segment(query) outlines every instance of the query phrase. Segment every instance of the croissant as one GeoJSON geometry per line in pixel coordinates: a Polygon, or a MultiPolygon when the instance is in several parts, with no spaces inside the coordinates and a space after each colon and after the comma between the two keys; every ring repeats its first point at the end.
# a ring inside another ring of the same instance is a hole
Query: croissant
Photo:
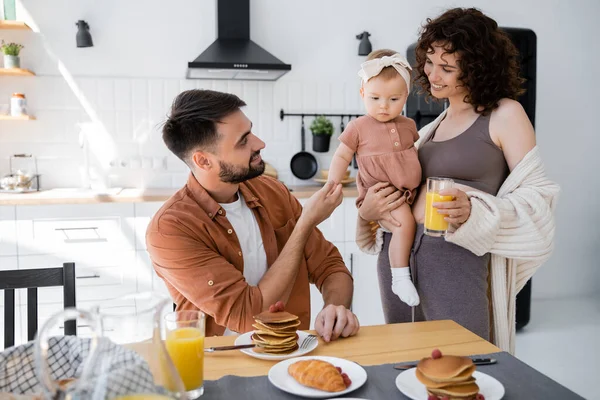
{"type": "Polygon", "coordinates": [[[329,362],[314,359],[299,361],[288,366],[288,373],[297,381],[303,385],[329,392],[339,392],[346,389],[341,373],[329,362]]]}

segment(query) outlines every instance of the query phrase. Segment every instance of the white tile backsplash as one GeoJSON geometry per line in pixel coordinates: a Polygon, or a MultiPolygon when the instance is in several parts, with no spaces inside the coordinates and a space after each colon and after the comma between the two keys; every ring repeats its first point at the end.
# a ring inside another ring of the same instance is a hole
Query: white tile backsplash
{"type": "MultiPolygon", "coordinates": [[[[0,97],[9,100],[11,92],[27,90],[30,113],[38,118],[30,122],[0,121],[0,174],[8,173],[8,156],[18,153],[32,153],[40,158],[39,168],[44,177],[42,187],[82,187],[86,181],[83,149],[80,140],[81,126],[93,127],[94,141],[89,147],[91,168],[95,168],[106,159],[107,152],[115,156],[105,174],[110,185],[124,187],[177,187],[185,183],[188,170],[184,163],[171,154],[162,141],[161,128],[174,98],[183,90],[204,88],[238,94],[247,104],[244,111],[253,122],[255,133],[267,144],[262,157],[276,168],[281,180],[289,184],[310,184],[311,180],[303,181],[294,178],[289,167],[290,158],[300,150],[300,118],[290,117],[280,120],[278,111],[317,113],[341,112],[354,113],[361,112],[357,83],[353,81],[348,84],[323,82],[258,82],[246,81],[158,79],[83,77],[75,78],[70,86],[62,76],[40,76],[33,79],[3,79],[0,88],[0,97]]],[[[337,131],[332,138],[331,151],[326,154],[314,153],[322,169],[327,167],[337,143],[340,118],[332,118],[337,131]]],[[[309,127],[312,117],[306,117],[306,150],[311,151],[312,139],[309,127]]]]}

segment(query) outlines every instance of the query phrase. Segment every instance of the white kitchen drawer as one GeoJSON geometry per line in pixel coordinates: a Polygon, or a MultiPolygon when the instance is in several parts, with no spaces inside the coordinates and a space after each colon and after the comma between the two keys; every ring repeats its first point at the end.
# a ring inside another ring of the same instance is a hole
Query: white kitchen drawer
{"type": "Polygon", "coordinates": [[[135,242],[136,250],[146,250],[146,244],[145,239],[146,231],[151,219],[164,203],[165,202],[147,202],[143,203],[135,203],[135,242]]]}
{"type": "MultiPolygon", "coordinates": [[[[0,257],[0,271],[17,270],[18,268],[18,261],[17,257],[12,256],[10,257],[0,257]]],[[[0,289],[0,306],[4,306],[4,291],[0,289]]],[[[18,305],[19,303],[19,293],[18,289],[15,293],[15,304],[18,305]]],[[[3,322],[4,315],[3,312],[0,316],[3,322]]]]}
{"type": "Polygon", "coordinates": [[[138,292],[153,291],[164,295],[170,297],[168,290],[164,282],[156,273],[153,267],[148,254],[146,250],[136,251],[136,260],[138,272],[138,292]]]}
{"type": "Polygon", "coordinates": [[[15,210],[15,206],[0,206],[0,256],[6,256],[17,255],[17,238],[16,231],[15,210]]]}
{"type": "Polygon", "coordinates": [[[135,246],[134,241],[134,215],[133,204],[114,204],[72,205],[26,206],[19,206],[16,211],[17,237],[19,246],[18,255],[49,254],[68,254],[73,251],[86,252],[92,254],[102,251],[133,250],[135,246]]]}
{"type": "MultiPolygon", "coordinates": [[[[137,271],[134,251],[123,251],[121,252],[98,252],[93,254],[85,253],[73,253],[67,258],[57,255],[31,256],[19,256],[19,269],[33,269],[59,267],[65,262],[74,262],[76,271],[76,297],[78,306],[81,302],[97,301],[95,302],[111,299],[128,294],[137,292],[137,271]]],[[[38,304],[63,303],[63,287],[52,287],[50,288],[39,288],[38,293],[38,304]]],[[[22,303],[26,303],[26,296],[22,296],[22,303]]]]}
{"type": "MultiPolygon", "coordinates": [[[[328,218],[320,224],[319,223],[318,228],[323,234],[326,239],[331,242],[343,242],[345,239],[345,214],[344,209],[345,205],[342,202],[332,213],[329,218],[328,218]]],[[[303,207],[308,199],[299,199],[299,200],[303,207]]]]}
{"type": "MultiPolygon", "coordinates": [[[[52,316],[63,309],[63,304],[38,304],[38,330],[42,328],[43,324],[52,316]]],[[[136,313],[136,306],[131,302],[122,302],[122,304],[115,304],[110,309],[110,313],[121,314],[132,314],[136,313]]],[[[27,336],[27,310],[26,306],[21,306],[19,312],[20,324],[24,328],[20,340],[22,343],[26,342],[27,336]]],[[[91,337],[92,330],[84,320],[77,320],[77,336],[82,337],[91,337]]],[[[104,322],[104,328],[107,336],[112,335],[117,329],[115,320],[107,319],[104,322]]],[[[64,335],[64,322],[60,321],[50,328],[51,336],[60,336],[64,335]]],[[[88,310],[99,302],[80,302],[77,307],[79,309],[88,310]]]]}

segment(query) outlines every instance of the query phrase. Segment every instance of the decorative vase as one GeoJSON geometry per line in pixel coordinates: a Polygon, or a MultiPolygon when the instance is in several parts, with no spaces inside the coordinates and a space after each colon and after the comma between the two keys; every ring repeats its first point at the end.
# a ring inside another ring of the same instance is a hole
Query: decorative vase
{"type": "Polygon", "coordinates": [[[19,56],[8,55],[4,55],[4,68],[10,69],[11,68],[20,68],[20,60],[19,56]]]}
{"type": "Polygon", "coordinates": [[[313,151],[318,152],[328,152],[329,150],[331,135],[313,135],[313,151]]]}

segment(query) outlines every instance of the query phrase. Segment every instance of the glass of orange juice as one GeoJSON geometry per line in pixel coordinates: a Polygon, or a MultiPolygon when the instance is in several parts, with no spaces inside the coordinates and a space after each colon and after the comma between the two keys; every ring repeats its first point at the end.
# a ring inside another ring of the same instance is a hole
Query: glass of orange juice
{"type": "Polygon", "coordinates": [[[187,310],[189,311],[176,311],[165,315],[166,336],[165,345],[168,353],[182,380],[189,399],[195,399],[203,395],[204,391],[203,382],[205,323],[205,314],[199,311],[187,310]]]}
{"type": "Polygon", "coordinates": [[[444,219],[447,215],[438,213],[436,208],[433,207],[433,203],[453,200],[453,196],[443,196],[438,193],[442,190],[453,187],[454,181],[448,178],[429,177],[427,180],[426,206],[425,211],[424,233],[429,236],[440,237],[445,235],[448,228],[448,222],[444,219]]]}

